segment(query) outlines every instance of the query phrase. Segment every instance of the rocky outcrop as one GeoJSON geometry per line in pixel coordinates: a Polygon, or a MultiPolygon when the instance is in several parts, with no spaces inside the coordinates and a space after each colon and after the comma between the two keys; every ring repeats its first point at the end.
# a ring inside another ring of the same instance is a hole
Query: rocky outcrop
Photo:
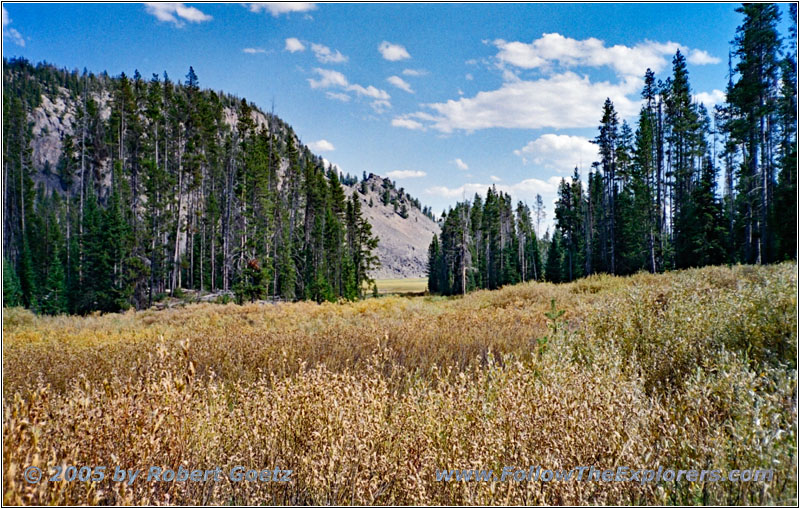
{"type": "Polygon", "coordinates": [[[433,236],[440,233],[439,225],[428,217],[418,208],[412,205],[409,196],[393,188],[390,180],[370,174],[364,187],[360,182],[351,187],[346,188],[348,195],[357,194],[362,204],[362,212],[372,226],[373,233],[379,238],[377,253],[382,265],[370,275],[375,278],[401,278],[422,277],[426,275],[428,260],[427,251],[433,236]],[[388,191],[390,199],[398,203],[398,212],[392,202],[385,205],[382,200],[383,194],[388,191]],[[403,217],[399,214],[403,204],[406,204],[407,218],[403,217]]]}

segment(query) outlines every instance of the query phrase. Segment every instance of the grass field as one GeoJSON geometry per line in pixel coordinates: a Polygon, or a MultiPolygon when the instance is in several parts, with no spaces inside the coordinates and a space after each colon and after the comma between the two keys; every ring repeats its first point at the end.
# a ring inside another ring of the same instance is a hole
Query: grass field
{"type": "Polygon", "coordinates": [[[402,279],[375,279],[379,294],[406,294],[413,293],[415,294],[427,292],[427,278],[406,278],[402,279]]]}
{"type": "Polygon", "coordinates": [[[21,309],[3,310],[3,503],[8,504],[381,504],[620,504],[778,504],[797,505],[797,392],[796,264],[769,266],[710,267],[661,275],[641,274],[627,278],[596,276],[563,285],[529,283],[455,298],[390,296],[346,304],[197,304],[179,308],[87,317],[37,317],[21,309]],[[772,482],[485,482],[436,482],[435,470],[538,466],[555,469],[591,465],[597,468],[751,469],[774,468],[772,482]],[[152,466],[229,470],[233,467],[293,469],[292,482],[133,482],[24,482],[22,472],[27,466],[102,465],[138,470],[152,466]]]}

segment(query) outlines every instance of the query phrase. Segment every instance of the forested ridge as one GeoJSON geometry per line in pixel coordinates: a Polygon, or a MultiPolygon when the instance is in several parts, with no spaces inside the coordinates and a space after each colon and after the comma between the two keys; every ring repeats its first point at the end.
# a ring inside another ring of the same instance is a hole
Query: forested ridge
{"type": "Polygon", "coordinates": [[[797,258],[797,88],[796,5],[789,6],[792,23],[787,39],[782,38],[777,28],[781,16],[776,4],[745,4],[737,10],[743,19],[732,42],[726,100],[711,111],[693,100],[685,56],[678,50],[673,59],[671,75],[661,80],[648,68],[644,75],[643,102],[636,127],[620,120],[610,99],[603,104],[596,139],[600,160],[593,163],[584,186],[577,167],[571,179],[561,179],[555,210],[555,229],[550,238],[536,238],[544,209],[539,195],[533,212],[521,201],[514,208],[510,196],[491,187],[484,200],[478,195],[446,212],[440,238],[434,237],[429,249],[429,290],[452,295],[480,288],[492,288],[527,280],[570,281],[593,273],[630,274],[727,263],[762,264],[797,258]],[[721,171],[723,187],[717,189],[721,171]]]}
{"type": "MultiPolygon", "coordinates": [[[[46,64],[33,65],[23,59],[3,60],[4,306],[22,305],[41,313],[84,313],[146,307],[167,295],[180,296],[182,289],[231,293],[239,301],[267,298],[327,300],[359,298],[370,280],[368,273],[378,262],[374,253],[377,241],[355,195],[348,200],[343,185],[357,186],[358,178],[345,175],[303,146],[288,124],[241,98],[200,88],[197,75],[191,67],[184,81],[172,81],[166,73],[144,79],[137,70],[132,77],[69,71],[46,64]],[[39,125],[44,107],[53,109],[60,135],[47,142],[49,124],[39,125]],[[34,144],[42,150],[56,150],[57,164],[34,162],[34,144]]],[[[406,195],[395,198],[396,207],[420,207],[418,201],[406,195]]]]}

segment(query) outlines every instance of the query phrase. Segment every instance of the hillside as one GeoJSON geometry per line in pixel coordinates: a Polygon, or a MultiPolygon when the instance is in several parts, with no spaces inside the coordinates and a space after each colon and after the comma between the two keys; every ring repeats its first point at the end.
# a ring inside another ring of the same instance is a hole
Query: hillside
{"type": "MultiPolygon", "coordinates": [[[[440,232],[439,225],[419,209],[419,202],[413,203],[408,196],[399,192],[391,181],[370,173],[367,194],[359,193],[363,211],[379,241],[377,253],[381,266],[369,273],[374,278],[400,278],[425,276],[427,269],[427,250],[432,236],[440,232]],[[409,217],[403,218],[394,207],[395,200],[400,206],[406,204],[409,217]],[[381,197],[387,189],[392,201],[384,205],[381,197]]],[[[46,193],[65,192],[57,174],[50,170],[58,167],[63,154],[63,141],[65,136],[76,136],[76,117],[79,106],[66,88],[60,86],[53,98],[46,94],[42,94],[41,104],[32,111],[29,117],[32,124],[33,139],[31,144],[34,167],[36,171],[33,178],[36,185],[42,185],[46,193]]],[[[111,96],[105,91],[101,94],[94,94],[102,119],[109,120],[111,96]]],[[[234,128],[238,121],[238,113],[234,107],[224,107],[225,124],[234,128]]],[[[256,109],[251,113],[256,126],[263,126],[269,129],[269,115],[256,109]]],[[[102,177],[103,196],[107,196],[111,184],[110,171],[104,166],[99,173],[102,177]]],[[[291,129],[275,116],[275,123],[285,136],[291,129]]],[[[359,182],[345,188],[348,196],[361,187],[359,182]]],[[[312,154],[295,135],[295,143],[305,152],[312,154]]],[[[289,161],[282,157],[280,170],[284,171],[289,161]]],[[[325,161],[324,166],[339,168],[325,161]]]]}
{"type": "Polygon", "coordinates": [[[422,277],[426,275],[428,263],[428,247],[433,236],[440,233],[439,225],[431,217],[426,208],[420,209],[417,201],[410,197],[402,189],[396,189],[391,180],[370,173],[366,181],[362,181],[346,189],[349,195],[356,194],[362,204],[362,211],[372,226],[372,230],[379,240],[377,253],[381,263],[381,267],[372,271],[371,275],[376,278],[405,278],[422,277]]]}
{"type": "Polygon", "coordinates": [[[199,87],[198,75],[190,68],[185,81],[174,81],[165,74],[150,77],[84,73],[16,60],[4,60],[4,228],[5,276],[16,302],[46,312],[139,309],[180,290],[235,292],[238,299],[268,298],[329,300],[357,297],[367,276],[398,278],[425,274],[427,244],[438,229],[428,209],[387,181],[390,202],[381,205],[376,176],[367,196],[358,192],[360,210],[351,203],[358,180],[311,151],[286,122],[245,99],[199,87]],[[371,245],[365,224],[370,224],[378,246],[371,245]]]}

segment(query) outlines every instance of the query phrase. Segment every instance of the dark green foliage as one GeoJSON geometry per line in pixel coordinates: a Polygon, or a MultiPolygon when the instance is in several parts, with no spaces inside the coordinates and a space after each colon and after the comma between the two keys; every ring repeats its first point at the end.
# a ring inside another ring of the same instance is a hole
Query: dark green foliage
{"type": "Polygon", "coordinates": [[[4,258],[3,261],[3,307],[10,307],[22,305],[22,295],[19,278],[18,277],[15,269],[8,259],[4,258]]]}
{"type": "Polygon", "coordinates": [[[557,229],[550,244],[547,256],[547,260],[545,268],[545,279],[550,282],[557,283],[564,281],[563,273],[564,257],[564,250],[562,246],[562,233],[557,229]]]}
{"type": "Polygon", "coordinates": [[[434,237],[429,248],[428,287],[430,292],[448,295],[464,293],[479,288],[498,288],[504,285],[542,278],[540,254],[528,207],[523,203],[518,203],[515,213],[509,196],[490,187],[485,200],[477,194],[472,202],[458,203],[456,207],[442,214],[442,230],[439,238],[434,237]]]}
{"type": "Polygon", "coordinates": [[[65,276],[60,256],[56,255],[52,259],[47,280],[42,292],[42,296],[40,302],[40,309],[42,313],[53,315],[61,314],[67,312],[66,286],[65,276]]]}
{"type": "Polygon", "coordinates": [[[252,302],[258,299],[264,299],[268,294],[268,283],[270,279],[270,275],[267,268],[262,268],[257,260],[253,259],[248,261],[246,266],[234,287],[234,293],[238,303],[242,303],[246,301],[252,302]]]}
{"type": "MultiPolygon", "coordinates": [[[[108,312],[147,307],[164,295],[180,296],[187,290],[234,292],[239,302],[270,298],[328,300],[359,298],[377,261],[374,253],[377,243],[356,199],[348,201],[343,186],[356,186],[359,179],[349,175],[340,176],[301,144],[290,127],[274,115],[263,113],[246,100],[201,89],[196,71],[190,67],[184,83],[172,83],[166,73],[144,80],[139,72],[114,78],[60,71],[43,64],[35,67],[23,60],[4,60],[4,93],[3,144],[7,186],[4,197],[5,305],[22,304],[36,311],[50,314],[108,312]],[[72,130],[64,135],[60,160],[46,182],[35,187],[33,176],[49,169],[34,167],[31,148],[32,134],[26,115],[41,103],[42,93],[55,100],[61,87],[66,87],[77,115],[72,130]],[[100,112],[107,107],[111,113],[105,120],[100,112]],[[236,121],[225,122],[231,113],[236,121]]],[[[404,195],[401,214],[418,202],[404,195]]],[[[387,192],[395,186],[385,180],[387,192]]]]}

